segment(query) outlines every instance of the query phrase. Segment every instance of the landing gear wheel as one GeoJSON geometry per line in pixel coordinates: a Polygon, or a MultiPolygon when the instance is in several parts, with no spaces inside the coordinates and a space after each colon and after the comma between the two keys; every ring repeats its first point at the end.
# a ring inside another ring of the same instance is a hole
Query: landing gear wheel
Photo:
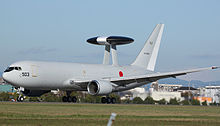
{"type": "Polygon", "coordinates": [[[67,96],[67,102],[72,102],[72,97],[71,96],[67,96]]]}
{"type": "Polygon", "coordinates": [[[23,102],[24,98],[23,96],[18,96],[17,99],[18,102],[23,102]]]}
{"type": "Polygon", "coordinates": [[[106,97],[102,97],[101,99],[101,103],[105,104],[107,101],[106,97]]]}
{"type": "Polygon", "coordinates": [[[18,96],[17,98],[17,102],[20,102],[20,100],[18,96]]]}
{"type": "Polygon", "coordinates": [[[106,99],[107,104],[110,104],[111,103],[111,99],[112,98],[108,97],[106,99]]]}
{"type": "Polygon", "coordinates": [[[77,99],[74,95],[72,98],[72,102],[75,103],[77,102],[77,99]]]}
{"type": "Polygon", "coordinates": [[[111,103],[114,104],[116,103],[116,98],[112,97],[111,99],[111,103]]]}
{"type": "Polygon", "coordinates": [[[63,102],[67,102],[67,100],[68,100],[66,96],[63,96],[62,100],[63,102]]]}

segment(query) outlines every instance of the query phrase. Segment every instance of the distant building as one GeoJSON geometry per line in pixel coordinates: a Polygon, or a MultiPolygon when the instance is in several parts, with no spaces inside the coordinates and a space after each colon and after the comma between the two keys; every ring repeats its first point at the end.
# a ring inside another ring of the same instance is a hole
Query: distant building
{"type": "Polygon", "coordinates": [[[172,92],[177,89],[181,87],[182,87],[182,85],[172,84],[158,84],[157,82],[153,82],[151,86],[154,90],[155,91],[161,91],[172,92]]]}
{"type": "Polygon", "coordinates": [[[205,86],[205,88],[201,88],[199,89],[200,91],[200,96],[203,97],[208,97],[212,98],[212,103],[215,103],[213,102],[218,103],[220,102],[220,86],[205,86]]]}
{"type": "Polygon", "coordinates": [[[182,92],[183,93],[190,92],[197,93],[199,91],[195,88],[191,87],[180,87],[174,90],[175,91],[182,92]]]}
{"type": "Polygon", "coordinates": [[[139,87],[129,90],[121,92],[119,92],[120,98],[122,100],[131,100],[136,97],[139,97],[143,100],[145,100],[148,95],[148,93],[145,88],[141,87],[139,87]]]}
{"type": "Polygon", "coordinates": [[[150,93],[152,95],[150,95],[154,100],[158,101],[164,99],[168,102],[170,101],[170,99],[176,98],[178,100],[182,101],[181,93],[179,92],[166,92],[154,91],[150,93]]]}
{"type": "Polygon", "coordinates": [[[196,96],[198,97],[193,97],[193,99],[195,99],[201,102],[200,103],[201,105],[203,101],[204,103],[206,101],[208,105],[211,103],[212,103],[212,98],[210,97],[206,97],[196,96]]]}
{"type": "Polygon", "coordinates": [[[174,91],[182,93],[181,94],[181,96],[183,100],[192,100],[194,96],[199,96],[199,90],[195,88],[191,87],[181,87],[174,90],[174,91]]]}
{"type": "Polygon", "coordinates": [[[170,99],[176,98],[178,100],[182,100],[181,96],[181,92],[174,91],[177,89],[181,87],[183,85],[171,84],[158,84],[157,82],[153,82],[150,89],[149,88],[150,95],[153,99],[158,101],[164,99],[168,102],[170,101],[170,99]]]}
{"type": "Polygon", "coordinates": [[[132,93],[130,90],[126,90],[128,91],[119,92],[120,98],[122,100],[131,100],[133,98],[133,94],[132,93]]]}
{"type": "Polygon", "coordinates": [[[201,103],[205,101],[208,103],[206,104],[215,103],[220,103],[220,86],[207,86],[204,88],[199,88],[197,89],[193,87],[183,87],[182,85],[176,84],[158,84],[157,82],[153,82],[150,87],[148,92],[146,89],[140,87],[129,90],[122,93],[120,93],[124,95],[120,95],[122,100],[125,99],[131,99],[136,97],[140,97],[143,100],[145,100],[147,96],[151,96],[154,100],[158,101],[164,99],[168,102],[172,99],[175,98],[180,101],[186,100],[190,100],[195,99],[199,100],[200,102],[201,103]]]}
{"type": "Polygon", "coordinates": [[[120,100],[130,100],[131,96],[131,95],[126,94],[122,96],[121,95],[120,100]]]}
{"type": "Polygon", "coordinates": [[[133,96],[132,95],[133,98],[138,97],[139,97],[143,100],[145,100],[148,95],[147,90],[146,92],[145,88],[137,87],[139,88],[136,88],[129,90],[132,94],[133,96]]]}

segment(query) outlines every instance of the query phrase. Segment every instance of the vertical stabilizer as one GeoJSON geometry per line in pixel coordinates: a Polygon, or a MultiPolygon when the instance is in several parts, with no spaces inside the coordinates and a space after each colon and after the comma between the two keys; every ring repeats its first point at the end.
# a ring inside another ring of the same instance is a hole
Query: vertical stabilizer
{"type": "Polygon", "coordinates": [[[110,45],[105,45],[105,52],[104,53],[103,64],[108,65],[110,60],[110,45]]]}
{"type": "Polygon", "coordinates": [[[164,27],[164,24],[157,24],[155,28],[146,42],[143,48],[139,54],[136,59],[131,65],[133,65],[145,68],[149,70],[154,71],[155,66],[158,53],[161,39],[164,27]]]}
{"type": "Polygon", "coordinates": [[[117,66],[118,66],[118,61],[117,54],[117,50],[116,45],[111,44],[113,45],[111,45],[112,59],[112,65],[117,66]]]}

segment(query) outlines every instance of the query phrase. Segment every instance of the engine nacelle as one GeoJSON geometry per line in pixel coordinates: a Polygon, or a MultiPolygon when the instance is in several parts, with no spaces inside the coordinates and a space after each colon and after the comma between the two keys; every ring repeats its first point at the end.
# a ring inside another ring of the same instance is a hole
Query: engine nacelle
{"type": "Polygon", "coordinates": [[[35,97],[39,97],[44,94],[50,92],[50,90],[33,90],[23,89],[25,90],[21,92],[26,96],[35,97]]]}
{"type": "Polygon", "coordinates": [[[111,82],[106,81],[94,80],[90,82],[89,83],[87,86],[88,93],[91,95],[105,95],[111,93],[113,91],[113,87],[111,83],[111,82]]]}

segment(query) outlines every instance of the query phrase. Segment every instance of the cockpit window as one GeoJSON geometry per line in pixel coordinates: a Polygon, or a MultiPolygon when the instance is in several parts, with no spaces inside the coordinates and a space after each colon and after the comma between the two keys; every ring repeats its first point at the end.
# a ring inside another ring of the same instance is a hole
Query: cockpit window
{"type": "Polygon", "coordinates": [[[13,70],[21,71],[22,70],[21,67],[9,67],[3,72],[9,72],[13,70]]]}
{"type": "Polygon", "coordinates": [[[21,67],[18,67],[18,70],[21,71],[22,70],[21,67]]]}
{"type": "Polygon", "coordinates": [[[8,72],[12,71],[14,67],[9,67],[3,72],[8,72]]]}

